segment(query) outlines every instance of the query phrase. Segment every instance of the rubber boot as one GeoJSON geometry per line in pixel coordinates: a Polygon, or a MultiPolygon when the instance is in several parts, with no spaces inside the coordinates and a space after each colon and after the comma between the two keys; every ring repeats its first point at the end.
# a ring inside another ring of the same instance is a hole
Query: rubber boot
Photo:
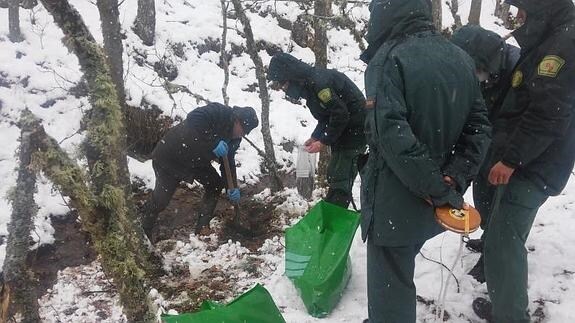
{"type": "Polygon", "coordinates": [[[486,281],[485,277],[484,264],[484,259],[483,254],[478,260],[476,264],[468,273],[468,275],[472,276],[474,279],[480,283],[485,283],[486,281]]]}
{"type": "Polygon", "coordinates": [[[474,300],[472,304],[472,308],[475,314],[480,318],[485,320],[490,323],[493,322],[492,313],[492,304],[486,299],[482,297],[479,297],[474,300]]]}
{"type": "Polygon", "coordinates": [[[144,232],[152,244],[154,242],[153,240],[154,230],[158,216],[158,214],[153,212],[151,202],[147,201],[140,209],[140,219],[144,232]]]}
{"type": "Polygon", "coordinates": [[[349,194],[344,191],[340,189],[332,189],[330,188],[326,196],[325,201],[342,207],[344,208],[348,208],[349,204],[350,204],[351,198],[350,194],[349,194]]]}
{"type": "Polygon", "coordinates": [[[209,226],[209,223],[214,216],[215,208],[217,204],[217,197],[204,197],[200,211],[198,217],[198,219],[195,230],[197,236],[204,226],[209,226]]]}
{"type": "Polygon", "coordinates": [[[466,242],[466,246],[469,250],[474,252],[481,253],[483,252],[483,240],[481,239],[470,239],[466,242]]]}

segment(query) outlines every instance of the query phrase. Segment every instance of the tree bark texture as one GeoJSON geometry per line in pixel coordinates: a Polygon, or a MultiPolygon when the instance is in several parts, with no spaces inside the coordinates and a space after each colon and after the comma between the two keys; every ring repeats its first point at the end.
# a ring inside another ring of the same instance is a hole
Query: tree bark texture
{"type": "Polygon", "coordinates": [[[221,44],[220,53],[222,68],[224,71],[224,82],[222,88],[222,94],[225,106],[229,106],[229,97],[227,91],[228,86],[229,82],[229,63],[226,50],[227,40],[227,20],[228,2],[225,0],[221,0],[222,27],[222,37],[221,44]]]}
{"type": "Polygon", "coordinates": [[[313,20],[314,36],[314,42],[312,50],[313,50],[315,57],[315,66],[317,67],[326,68],[328,61],[328,41],[327,32],[328,20],[332,15],[331,4],[332,6],[332,0],[315,0],[314,5],[314,16],[313,20]]]}
{"type": "Polygon", "coordinates": [[[432,0],[432,17],[433,23],[437,31],[442,31],[442,0],[432,0]]]}
{"type": "MultiPolygon", "coordinates": [[[[316,0],[314,3],[314,18],[313,22],[314,32],[314,41],[313,50],[315,57],[315,67],[327,68],[328,58],[328,46],[327,27],[328,23],[327,18],[332,16],[332,0],[316,0]]],[[[329,147],[324,146],[320,152],[318,167],[318,186],[324,188],[328,186],[327,177],[327,172],[329,161],[331,157],[329,147]]]]}
{"type": "Polygon", "coordinates": [[[259,96],[262,103],[261,124],[261,130],[264,141],[264,148],[268,158],[264,158],[264,163],[266,164],[271,176],[271,188],[272,192],[278,192],[283,186],[279,177],[276,163],[272,162],[276,160],[270,129],[269,115],[270,101],[266,80],[264,66],[258,52],[250,22],[241,4],[240,0],[231,0],[238,18],[243,26],[246,42],[248,52],[254,64],[259,87],[259,96]]]}
{"type": "Polygon", "coordinates": [[[481,7],[482,1],[480,0],[471,0],[470,11],[468,21],[469,24],[478,25],[480,25],[481,7]]]}
{"type": "Polygon", "coordinates": [[[509,29],[512,29],[512,23],[509,15],[510,5],[506,3],[501,0],[497,0],[494,15],[499,18],[503,21],[505,27],[509,29]]]}
{"type": "Polygon", "coordinates": [[[455,28],[457,29],[462,27],[462,22],[460,17],[458,13],[459,9],[459,1],[461,0],[451,0],[451,4],[449,5],[452,16],[454,19],[455,28]]]}
{"type": "Polygon", "coordinates": [[[9,8],[9,39],[13,42],[20,42],[24,40],[23,36],[20,29],[19,8],[20,0],[9,0],[8,4],[9,8]]]}
{"type": "Polygon", "coordinates": [[[155,7],[155,0],[138,0],[137,16],[134,22],[133,29],[137,36],[142,40],[145,45],[150,46],[154,45],[155,35],[156,14],[155,7]]]}
{"type": "MultiPolygon", "coordinates": [[[[157,272],[152,261],[153,257],[144,241],[143,229],[137,223],[135,208],[130,196],[130,181],[126,153],[126,134],[122,112],[103,52],[94,40],[78,12],[66,0],[40,0],[65,35],[65,40],[69,48],[77,55],[88,84],[89,98],[92,108],[86,117],[87,133],[84,145],[90,173],[90,190],[78,197],[85,205],[89,206],[88,210],[78,213],[90,216],[86,219],[82,218],[83,224],[92,237],[96,251],[101,255],[103,269],[112,277],[119,292],[121,302],[128,320],[135,322],[155,322],[155,311],[147,296],[150,289],[146,286],[146,278],[157,272]]],[[[55,165],[44,163],[43,171],[50,172],[67,156],[55,153],[59,147],[51,140],[52,146],[44,150],[39,159],[49,159],[55,155],[61,157],[53,161],[55,165]]],[[[51,180],[70,194],[78,195],[57,181],[67,181],[68,185],[77,186],[86,184],[75,183],[68,178],[56,178],[72,171],[68,168],[61,168],[51,180]]]]}
{"type": "Polygon", "coordinates": [[[97,0],[97,4],[100,15],[101,26],[104,42],[104,47],[108,64],[110,68],[112,79],[115,85],[119,100],[121,105],[125,105],[125,92],[123,74],[123,48],[121,30],[121,25],[119,19],[119,7],[118,0],[97,0]]]}
{"type": "MultiPolygon", "coordinates": [[[[38,300],[35,290],[36,283],[34,275],[27,265],[26,260],[29,248],[32,243],[31,233],[34,228],[34,221],[38,208],[33,197],[36,191],[36,176],[31,167],[31,159],[33,148],[31,141],[31,134],[34,128],[38,126],[39,121],[26,117],[30,111],[25,110],[20,121],[21,132],[20,141],[18,179],[12,202],[12,213],[11,220],[8,224],[8,237],[6,251],[6,258],[3,265],[4,281],[4,288],[8,293],[4,295],[11,306],[9,312],[13,314],[19,312],[22,318],[21,322],[28,323],[40,322],[38,300]]],[[[6,314],[3,310],[2,321],[6,322],[6,314]]]]}

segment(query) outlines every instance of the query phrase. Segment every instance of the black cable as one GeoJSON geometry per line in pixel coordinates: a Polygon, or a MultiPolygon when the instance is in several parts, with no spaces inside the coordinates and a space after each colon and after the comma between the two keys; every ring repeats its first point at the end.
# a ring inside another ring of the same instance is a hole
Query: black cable
{"type": "Polygon", "coordinates": [[[460,293],[460,284],[458,279],[457,278],[449,268],[444,264],[438,261],[431,259],[427,257],[420,251],[419,254],[425,259],[429,261],[437,264],[440,265],[449,271],[452,276],[455,280],[457,285],[457,293],[460,293]]]}

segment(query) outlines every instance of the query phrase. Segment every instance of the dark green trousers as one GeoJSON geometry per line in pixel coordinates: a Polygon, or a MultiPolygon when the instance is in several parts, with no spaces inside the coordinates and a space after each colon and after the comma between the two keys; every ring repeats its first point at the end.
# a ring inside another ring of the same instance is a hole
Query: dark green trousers
{"type": "Polygon", "coordinates": [[[481,237],[482,241],[485,238],[491,212],[491,210],[496,189],[496,186],[491,185],[488,181],[487,178],[480,173],[474,181],[473,184],[473,193],[474,207],[477,209],[481,216],[481,228],[483,229],[483,233],[481,237]]]}
{"type": "Polygon", "coordinates": [[[528,274],[527,251],[525,247],[525,243],[538,210],[548,197],[544,192],[519,174],[514,174],[508,184],[499,186],[495,190],[489,220],[484,242],[484,262],[485,275],[489,294],[493,307],[493,317],[495,323],[529,323],[527,286],[528,280],[528,274]]]}
{"type": "Polygon", "coordinates": [[[415,266],[415,257],[419,252],[423,244],[409,246],[395,247],[379,246],[372,243],[372,239],[368,238],[367,249],[367,269],[368,303],[369,323],[412,323],[416,322],[416,288],[413,281],[415,266]]]}
{"type": "Polygon", "coordinates": [[[331,150],[331,158],[328,165],[327,174],[327,178],[329,189],[325,199],[325,201],[347,208],[352,200],[352,189],[354,181],[358,174],[357,163],[359,155],[363,154],[365,150],[364,145],[363,147],[352,149],[346,149],[336,148],[331,150]]]}

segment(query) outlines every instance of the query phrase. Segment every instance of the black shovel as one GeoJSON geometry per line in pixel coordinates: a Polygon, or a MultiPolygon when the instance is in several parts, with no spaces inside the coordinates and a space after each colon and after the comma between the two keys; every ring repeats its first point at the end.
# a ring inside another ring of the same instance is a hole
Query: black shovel
{"type": "MultiPolygon", "coordinates": [[[[234,208],[235,216],[234,214],[233,224],[236,230],[245,235],[249,235],[253,233],[249,229],[244,227],[240,222],[240,217],[239,202],[232,202],[234,208]]],[[[237,187],[233,180],[230,166],[228,158],[224,156],[223,160],[224,170],[226,174],[227,189],[229,191],[237,187]]]]}

